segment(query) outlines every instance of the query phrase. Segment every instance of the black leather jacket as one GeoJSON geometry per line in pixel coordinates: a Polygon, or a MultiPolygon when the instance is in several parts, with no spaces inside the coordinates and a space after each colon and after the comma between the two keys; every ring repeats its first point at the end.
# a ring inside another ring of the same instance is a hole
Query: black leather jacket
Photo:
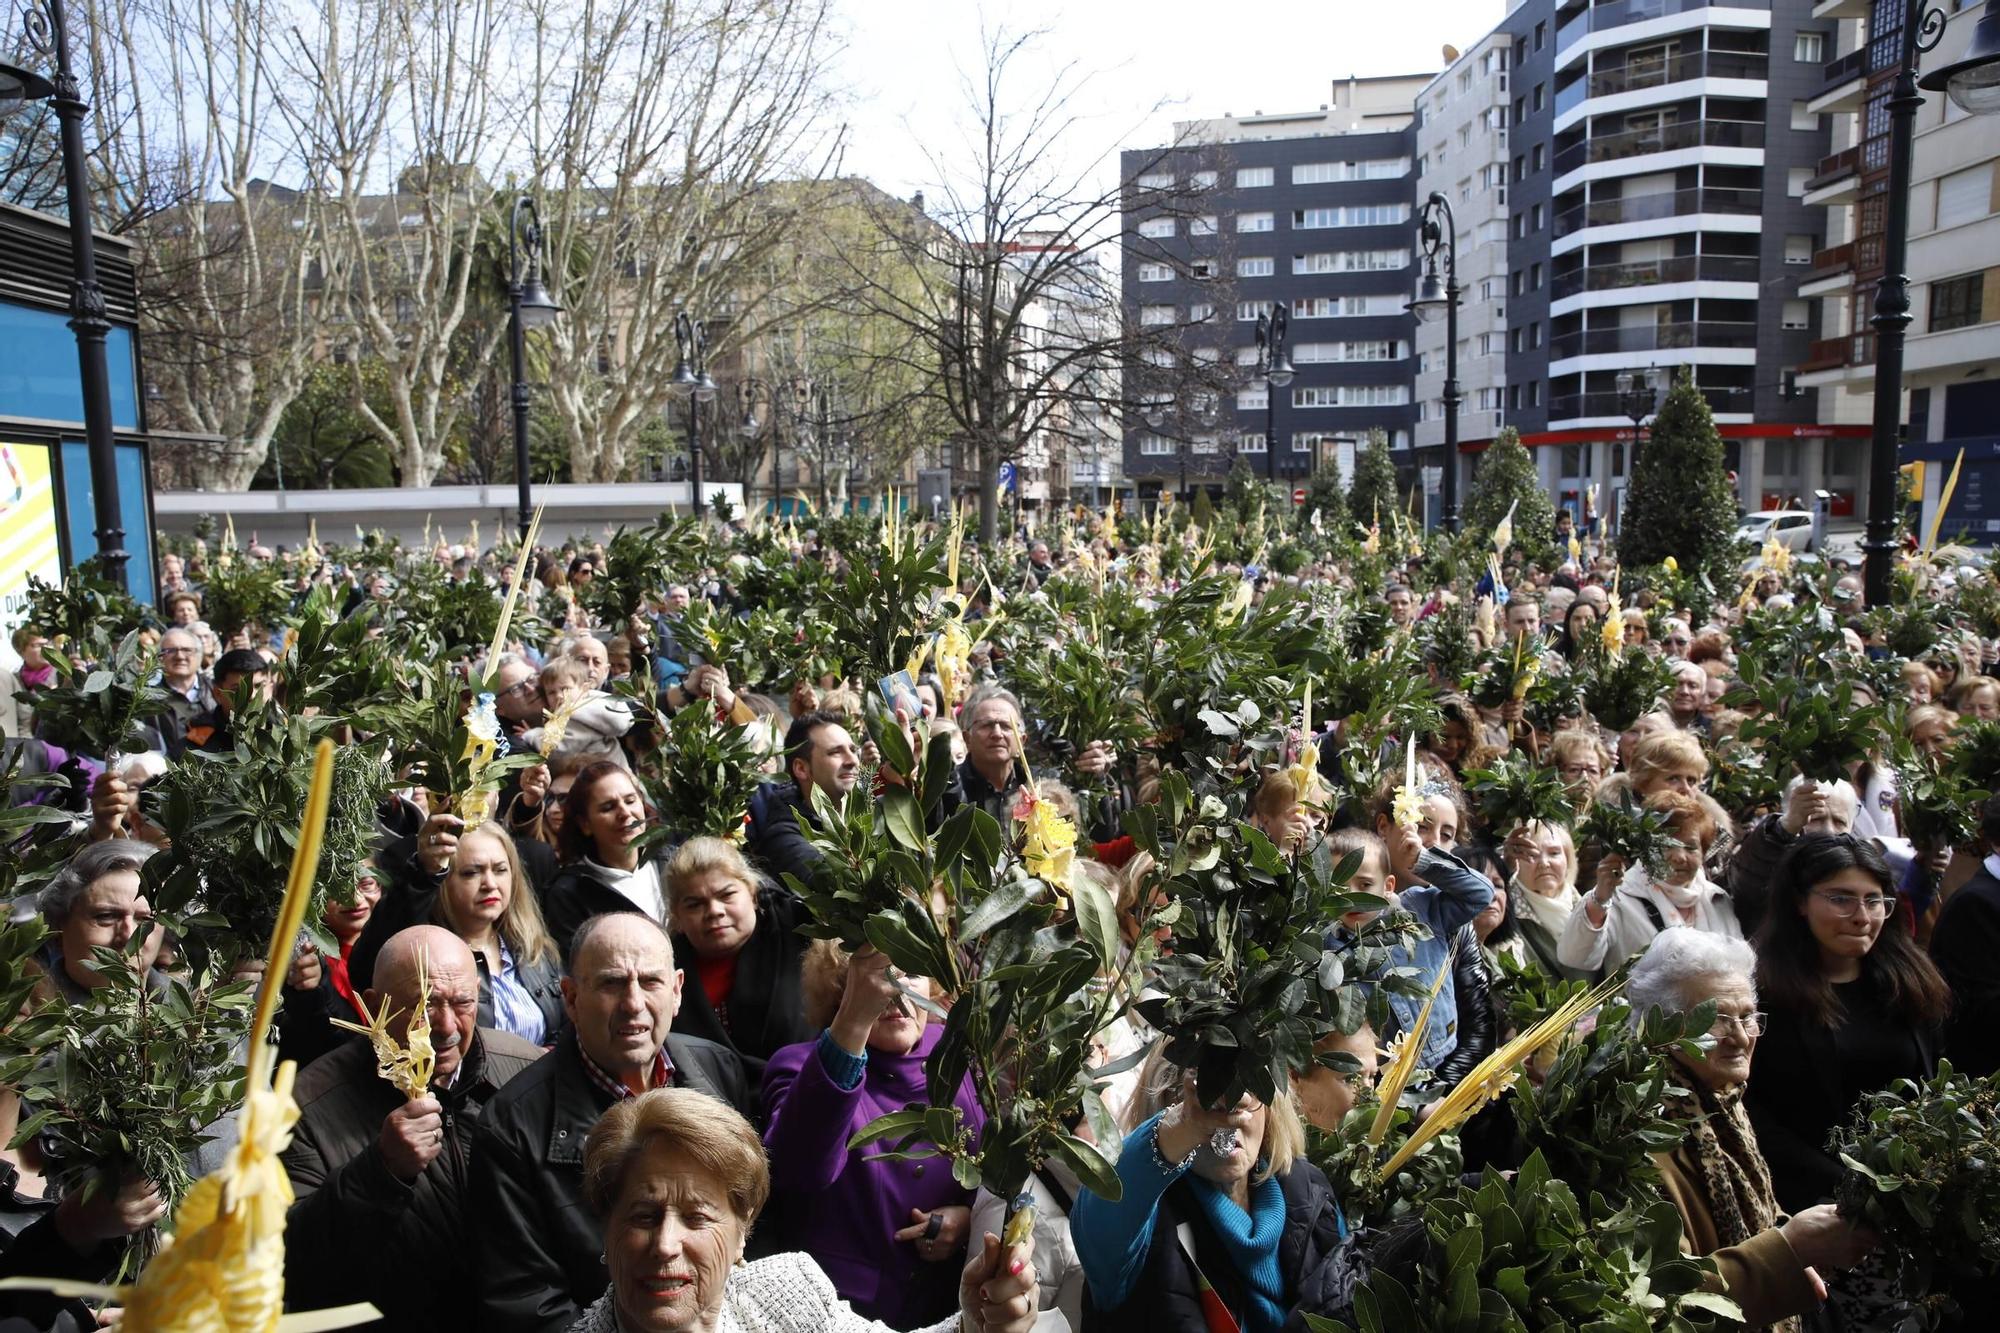
{"type": "Polygon", "coordinates": [[[1439,1083],[1447,1088],[1456,1085],[1496,1048],[1496,1021],[1491,998],[1490,978],[1485,961],[1471,926],[1461,927],[1453,974],[1457,1019],[1457,1046],[1435,1072],[1439,1083]]]}

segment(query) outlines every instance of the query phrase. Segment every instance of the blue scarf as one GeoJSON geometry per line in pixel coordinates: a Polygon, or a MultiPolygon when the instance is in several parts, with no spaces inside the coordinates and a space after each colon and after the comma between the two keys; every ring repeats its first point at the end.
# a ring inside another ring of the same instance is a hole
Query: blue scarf
{"type": "Polygon", "coordinates": [[[1250,1193],[1251,1210],[1247,1213],[1217,1186],[1197,1177],[1189,1177],[1195,1198],[1205,1218],[1227,1252],[1239,1277],[1243,1280],[1250,1301],[1248,1328],[1259,1333],[1276,1333],[1286,1322],[1289,1310],[1285,1297],[1285,1285],[1278,1258],[1279,1241],[1286,1221],[1286,1205],[1276,1174],[1252,1186],[1250,1193]]]}

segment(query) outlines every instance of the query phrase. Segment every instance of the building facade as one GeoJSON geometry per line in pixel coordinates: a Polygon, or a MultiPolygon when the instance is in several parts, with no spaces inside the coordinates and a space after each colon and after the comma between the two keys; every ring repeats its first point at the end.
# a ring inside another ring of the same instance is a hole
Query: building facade
{"type": "Polygon", "coordinates": [[[1373,429],[1386,432],[1393,446],[1407,447],[1415,419],[1411,317],[1404,308],[1414,288],[1415,97],[1429,79],[1417,76],[1337,81],[1329,104],[1307,113],[1234,115],[1179,125],[1171,148],[1127,151],[1121,163],[1126,188],[1121,293],[1128,328],[1153,333],[1126,372],[1130,409],[1124,429],[1125,472],[1143,498],[1218,479],[1243,457],[1258,476],[1297,486],[1322,462],[1351,468],[1354,446],[1373,429]],[[1289,316],[1288,356],[1297,373],[1272,402],[1257,369],[1256,320],[1281,303],[1289,316]]]}
{"type": "Polygon", "coordinates": [[[1817,391],[1799,379],[1816,336],[1811,302],[1799,291],[1826,236],[1826,211],[1805,197],[1831,142],[1831,127],[1811,106],[1825,82],[1826,22],[1814,19],[1809,0],[1524,0],[1501,23],[1513,50],[1509,213],[1507,418],[1540,453],[1543,476],[1563,504],[1580,507],[1588,494],[1615,529],[1637,431],[1656,406],[1644,378],[1693,375],[1715,413],[1747,509],[1827,488],[1837,515],[1853,510],[1862,483],[1865,425],[1824,420],[1817,391]],[[1621,393],[1621,375],[1639,388],[1621,393]]]}
{"type": "MultiPolygon", "coordinates": [[[[1459,387],[1460,495],[1465,494],[1467,450],[1481,449],[1506,424],[1509,188],[1512,36],[1502,28],[1485,35],[1428,84],[1418,98],[1416,203],[1420,206],[1436,192],[1448,198],[1454,219],[1455,275],[1461,289],[1456,366],[1459,387]]],[[[1412,445],[1427,467],[1437,466],[1445,436],[1443,392],[1447,369],[1445,320],[1419,323],[1414,327],[1416,414],[1412,445]]]]}

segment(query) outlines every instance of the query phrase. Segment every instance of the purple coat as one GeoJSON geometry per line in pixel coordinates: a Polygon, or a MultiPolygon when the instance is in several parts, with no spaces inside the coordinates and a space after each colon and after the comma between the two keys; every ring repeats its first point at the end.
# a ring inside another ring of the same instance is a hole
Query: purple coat
{"type": "MultiPolygon", "coordinates": [[[[857,1312],[897,1328],[916,1328],[955,1314],[964,1254],[934,1264],[919,1257],[914,1242],[895,1241],[894,1232],[911,1224],[910,1210],[971,1203],[973,1193],[955,1183],[948,1159],[880,1160],[883,1143],[849,1152],[847,1139],[877,1117],[926,1100],[924,1061],[943,1033],[940,1025],[931,1023],[911,1053],[897,1057],[870,1050],[864,1078],[854,1090],[842,1090],[826,1072],[816,1053],[817,1041],[784,1046],[772,1055],[765,1071],[763,1099],[773,1195],[767,1219],[780,1249],[810,1253],[857,1312]]],[[[975,1137],[986,1121],[967,1079],[955,1099],[975,1137]]]]}

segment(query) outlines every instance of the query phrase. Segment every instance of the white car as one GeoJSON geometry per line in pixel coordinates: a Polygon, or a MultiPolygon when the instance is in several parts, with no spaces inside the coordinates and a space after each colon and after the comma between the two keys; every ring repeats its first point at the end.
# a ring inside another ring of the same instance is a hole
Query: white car
{"type": "Polygon", "coordinates": [[[1761,548],[1774,538],[1791,551],[1805,551],[1812,548],[1814,535],[1814,515],[1808,510],[1772,510],[1748,514],[1741,520],[1735,535],[1761,548]]]}

